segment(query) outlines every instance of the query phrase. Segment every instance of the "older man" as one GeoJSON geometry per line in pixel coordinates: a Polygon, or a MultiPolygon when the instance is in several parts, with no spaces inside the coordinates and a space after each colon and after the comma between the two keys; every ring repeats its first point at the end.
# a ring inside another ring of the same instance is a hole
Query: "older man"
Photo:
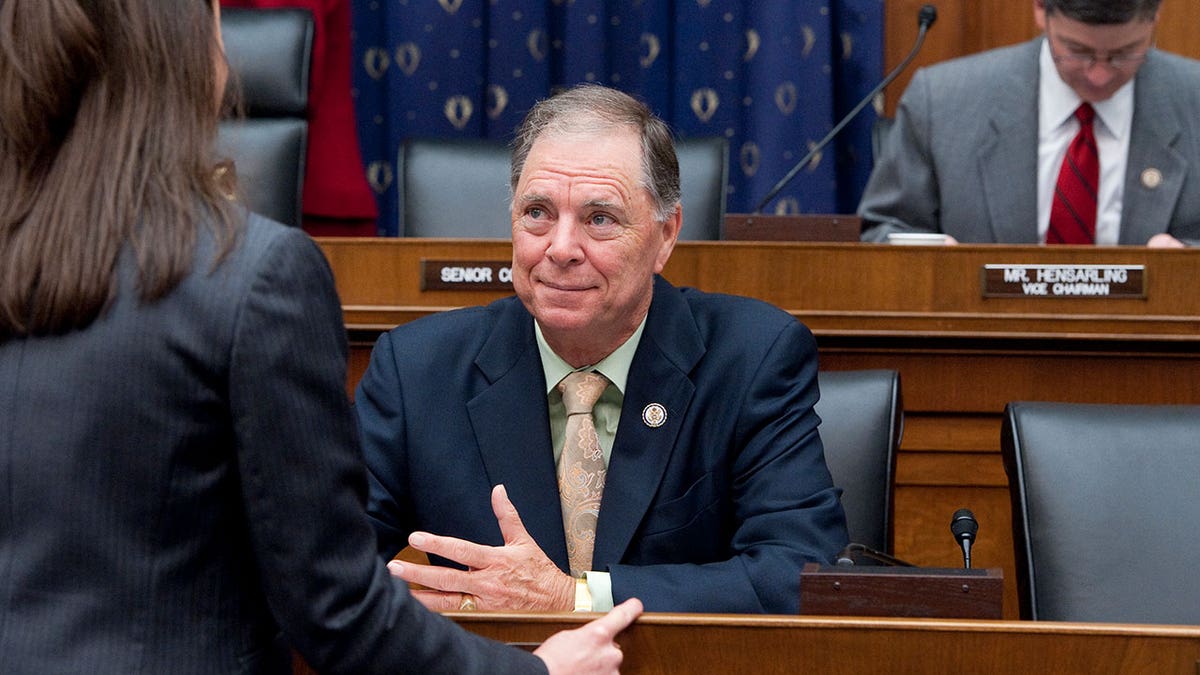
{"type": "Polygon", "coordinates": [[[961,243],[1051,243],[1179,247],[1200,240],[1200,67],[1200,63],[1153,49],[1160,0],[1034,0],[1034,14],[1045,35],[1026,43],[947,62],[918,72],[902,98],[894,126],[880,154],[858,210],[869,225],[862,238],[884,242],[894,232],[940,232],[961,243]]]}
{"type": "Polygon", "coordinates": [[[806,561],[830,561],[847,542],[843,512],[826,466],[817,427],[817,354],[811,333],[789,315],[760,301],[675,288],[659,276],[673,250],[681,223],[678,166],[669,129],[643,105],[621,92],[587,84],[541,102],[531,110],[518,132],[512,167],[513,283],[518,296],[405,324],[381,337],[357,392],[357,410],[372,481],[369,506],[383,555],[391,558],[406,542],[452,568],[393,563],[393,573],[430,589],[417,596],[435,609],[601,610],[627,597],[639,597],[649,610],[796,613],[800,569],[806,561]]]}

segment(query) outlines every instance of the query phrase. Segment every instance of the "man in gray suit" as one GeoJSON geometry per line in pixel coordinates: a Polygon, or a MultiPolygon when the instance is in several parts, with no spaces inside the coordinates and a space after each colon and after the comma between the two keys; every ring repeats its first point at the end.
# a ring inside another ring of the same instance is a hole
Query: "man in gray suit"
{"type": "Polygon", "coordinates": [[[865,221],[864,241],[887,241],[890,233],[915,232],[945,233],[948,243],[1046,243],[1090,243],[1181,247],[1200,239],[1200,63],[1153,49],[1160,0],[1034,0],[1035,18],[1044,35],[1032,41],[955,60],[917,71],[903,97],[858,210],[865,221]],[[1092,156],[1098,155],[1098,178],[1086,181],[1091,240],[1057,240],[1050,222],[1055,200],[1064,200],[1059,174],[1082,123],[1074,113],[1084,103],[1094,110],[1092,156]]]}

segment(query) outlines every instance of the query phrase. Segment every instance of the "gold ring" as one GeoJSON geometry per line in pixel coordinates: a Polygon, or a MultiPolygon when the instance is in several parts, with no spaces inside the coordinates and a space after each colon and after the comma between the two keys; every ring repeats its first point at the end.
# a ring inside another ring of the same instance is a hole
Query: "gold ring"
{"type": "Polygon", "coordinates": [[[477,608],[475,596],[466,593],[462,593],[459,607],[459,611],[475,611],[477,608]]]}

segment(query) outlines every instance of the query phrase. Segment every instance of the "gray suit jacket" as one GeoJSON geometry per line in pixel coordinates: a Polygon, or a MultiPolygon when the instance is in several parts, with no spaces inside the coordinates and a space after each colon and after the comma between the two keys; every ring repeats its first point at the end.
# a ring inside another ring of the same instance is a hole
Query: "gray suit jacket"
{"type": "Polygon", "coordinates": [[[346,338],[331,274],[320,251],[302,232],[253,217],[233,254],[213,271],[213,242],[203,234],[192,272],[166,298],[148,305],[132,294],[135,272],[128,255],[120,265],[121,291],[108,312],[85,329],[64,335],[0,341],[0,671],[16,673],[252,673],[289,671],[287,642],[301,651],[320,672],[456,672],[537,671],[541,665],[532,655],[480,640],[422,609],[382,566],[364,509],[367,484],[345,391],[346,338]]]}
{"type": "MultiPolygon", "coordinates": [[[[964,243],[1037,243],[1038,59],[1041,37],[1029,42],[955,60],[917,71],[901,100],[893,127],[887,135],[858,211],[866,222],[864,241],[885,241],[888,232],[944,232],[964,243]]],[[[1134,113],[1119,239],[1120,244],[1143,245],[1154,234],[1166,232],[1182,240],[1200,240],[1200,62],[1152,50],[1136,76],[1134,113]],[[1164,180],[1152,189],[1141,182],[1143,170],[1157,168],[1164,180]]]]}

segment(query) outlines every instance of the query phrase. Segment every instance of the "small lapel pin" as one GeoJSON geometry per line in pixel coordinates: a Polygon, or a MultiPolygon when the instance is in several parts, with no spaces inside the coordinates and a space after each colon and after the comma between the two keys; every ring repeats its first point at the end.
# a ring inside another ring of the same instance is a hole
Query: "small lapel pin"
{"type": "Polygon", "coordinates": [[[645,406],[642,412],[642,420],[649,428],[656,428],[660,427],[665,423],[667,416],[667,412],[664,406],[658,403],[652,403],[645,406]]]}
{"type": "Polygon", "coordinates": [[[1149,189],[1154,189],[1160,186],[1163,180],[1162,172],[1156,168],[1146,168],[1141,174],[1141,181],[1144,186],[1149,189]]]}

